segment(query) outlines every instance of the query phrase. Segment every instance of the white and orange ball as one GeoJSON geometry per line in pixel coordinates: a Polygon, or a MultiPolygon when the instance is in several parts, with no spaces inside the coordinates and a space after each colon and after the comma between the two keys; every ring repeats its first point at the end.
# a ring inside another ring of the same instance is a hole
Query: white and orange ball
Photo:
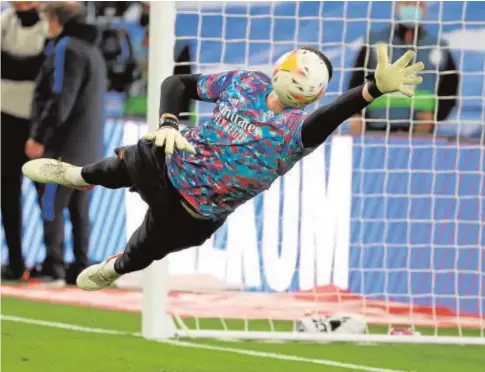
{"type": "Polygon", "coordinates": [[[329,80],[329,71],[324,61],[315,53],[311,51],[303,49],[296,49],[281,56],[276,63],[272,75],[272,86],[282,104],[289,107],[301,108],[321,98],[327,87],[329,80]]]}

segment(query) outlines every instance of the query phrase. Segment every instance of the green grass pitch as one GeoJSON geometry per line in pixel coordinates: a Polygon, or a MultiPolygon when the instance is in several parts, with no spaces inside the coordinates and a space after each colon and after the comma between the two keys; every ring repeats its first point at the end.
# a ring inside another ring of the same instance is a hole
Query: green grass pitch
{"type": "MultiPolygon", "coordinates": [[[[140,329],[141,319],[140,314],[118,312],[14,299],[2,297],[2,316],[13,316],[85,327],[121,331],[127,334],[110,334],[82,332],[78,330],[55,328],[47,325],[31,324],[2,319],[2,351],[1,370],[7,372],[197,372],[227,372],[294,371],[303,372],[330,371],[380,371],[453,372],[458,371],[485,372],[485,348],[476,346],[406,345],[363,345],[334,343],[326,344],[296,343],[232,342],[220,340],[184,340],[180,343],[163,343],[145,340],[135,335],[140,329]]],[[[205,320],[206,324],[217,320],[205,320]]],[[[254,328],[262,328],[256,324],[254,328]]]]}

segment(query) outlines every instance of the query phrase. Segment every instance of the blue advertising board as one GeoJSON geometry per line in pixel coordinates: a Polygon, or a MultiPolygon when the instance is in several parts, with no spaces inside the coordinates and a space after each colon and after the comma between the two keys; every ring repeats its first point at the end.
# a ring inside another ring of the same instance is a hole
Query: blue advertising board
{"type": "MultiPolygon", "coordinates": [[[[301,162],[262,195],[240,207],[222,228],[202,247],[170,256],[172,274],[207,272],[229,283],[242,285],[246,290],[275,292],[305,290],[320,286],[332,284],[355,293],[422,304],[438,304],[458,310],[476,313],[485,306],[485,149],[475,142],[459,143],[437,138],[420,139],[373,137],[358,139],[347,136],[335,136],[301,162]]],[[[144,208],[142,200],[131,201],[130,213],[126,213],[129,193],[98,188],[92,191],[90,259],[98,261],[122,250],[128,236],[136,226],[133,221],[143,217],[144,208]]],[[[44,258],[41,218],[34,189],[29,181],[24,182],[24,254],[30,266],[44,258]]],[[[132,143],[146,129],[138,123],[116,120],[107,122],[105,147],[107,156],[121,143],[132,143]]],[[[70,223],[66,223],[66,261],[72,260],[70,223]]],[[[7,257],[2,228],[2,259],[7,257]]]]}

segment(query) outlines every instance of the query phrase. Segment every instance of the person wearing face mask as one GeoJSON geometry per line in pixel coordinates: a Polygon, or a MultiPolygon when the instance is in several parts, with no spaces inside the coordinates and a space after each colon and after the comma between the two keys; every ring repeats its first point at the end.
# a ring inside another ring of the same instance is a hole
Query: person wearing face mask
{"type": "Polygon", "coordinates": [[[415,47],[417,54],[416,59],[424,62],[428,69],[423,75],[424,81],[416,92],[413,100],[397,94],[390,97],[376,100],[365,111],[364,117],[361,112],[350,119],[350,132],[354,134],[360,134],[366,131],[410,132],[422,134],[433,133],[436,122],[446,119],[456,104],[460,75],[446,42],[437,35],[427,30],[425,20],[427,13],[427,8],[425,2],[407,1],[397,2],[394,9],[395,21],[391,27],[371,33],[358,54],[350,80],[349,89],[357,86],[367,74],[375,72],[376,61],[367,45],[372,45],[381,41],[390,42],[392,49],[389,53],[396,59],[411,47],[415,47]]]}
{"type": "Polygon", "coordinates": [[[8,251],[8,258],[9,264],[2,267],[2,280],[18,280],[23,276],[25,267],[22,251],[21,234],[22,229],[21,194],[22,176],[21,167],[28,159],[24,152],[24,146],[29,136],[30,126],[31,105],[35,84],[34,82],[44,60],[43,52],[48,34],[48,24],[39,12],[41,2],[19,1],[11,2],[11,7],[1,12],[1,166],[1,201],[2,219],[8,251]]]}
{"type": "MultiPolygon", "coordinates": [[[[103,156],[104,118],[104,100],[107,84],[105,61],[98,47],[99,31],[96,26],[85,23],[85,12],[81,3],[64,1],[62,2],[50,2],[45,6],[44,10],[53,44],[51,53],[47,55],[37,80],[32,108],[32,125],[30,136],[25,145],[25,152],[30,160],[42,157],[66,160],[76,164],[96,161],[103,156]]],[[[89,231],[89,193],[51,184],[39,186],[44,226],[44,237],[46,248],[46,257],[36,279],[46,286],[53,287],[64,286],[66,277],[64,258],[64,209],[68,208],[72,225],[73,249],[75,260],[72,270],[74,276],[88,265],[89,231]]]]}

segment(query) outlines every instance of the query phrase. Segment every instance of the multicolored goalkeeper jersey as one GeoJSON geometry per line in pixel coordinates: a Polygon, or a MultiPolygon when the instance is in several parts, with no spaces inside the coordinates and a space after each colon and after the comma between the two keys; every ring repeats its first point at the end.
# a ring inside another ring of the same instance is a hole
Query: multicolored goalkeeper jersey
{"type": "Polygon", "coordinates": [[[196,149],[196,156],[186,152],[176,151],[168,160],[168,171],[170,179],[175,187],[189,204],[202,215],[213,219],[224,218],[242,204],[268,188],[281,175],[287,172],[305,154],[301,139],[302,123],[306,115],[302,110],[288,109],[281,113],[272,112],[266,105],[266,99],[272,89],[270,78],[263,73],[248,71],[231,71],[225,73],[206,75],[201,75],[198,82],[198,94],[201,100],[215,102],[212,118],[197,127],[185,130],[184,135],[196,149]]]}

